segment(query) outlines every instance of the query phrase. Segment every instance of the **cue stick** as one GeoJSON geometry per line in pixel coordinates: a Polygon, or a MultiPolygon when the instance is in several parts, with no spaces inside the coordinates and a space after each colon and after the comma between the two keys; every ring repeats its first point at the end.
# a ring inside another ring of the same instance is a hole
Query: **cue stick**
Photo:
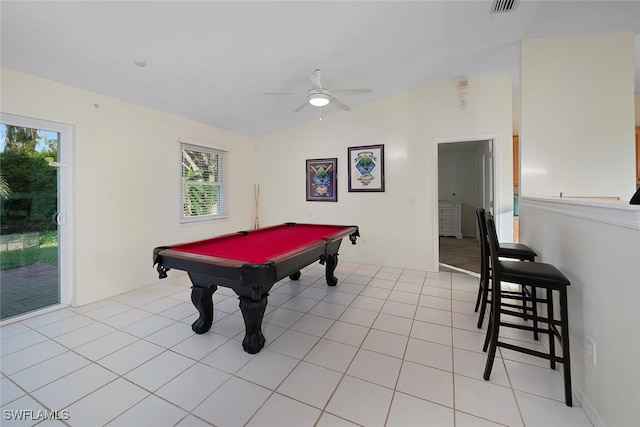
{"type": "Polygon", "coordinates": [[[258,211],[259,205],[259,200],[260,184],[258,184],[254,183],[254,190],[255,208],[255,212],[254,227],[255,229],[259,228],[259,215],[258,211]]]}

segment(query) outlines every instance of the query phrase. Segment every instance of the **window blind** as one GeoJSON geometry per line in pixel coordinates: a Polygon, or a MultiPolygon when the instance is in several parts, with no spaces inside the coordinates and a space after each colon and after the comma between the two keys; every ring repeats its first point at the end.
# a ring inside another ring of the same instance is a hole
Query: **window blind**
{"type": "Polygon", "coordinates": [[[188,221],[204,219],[214,219],[228,216],[228,152],[217,149],[185,143],[181,143],[181,221],[188,221]]]}

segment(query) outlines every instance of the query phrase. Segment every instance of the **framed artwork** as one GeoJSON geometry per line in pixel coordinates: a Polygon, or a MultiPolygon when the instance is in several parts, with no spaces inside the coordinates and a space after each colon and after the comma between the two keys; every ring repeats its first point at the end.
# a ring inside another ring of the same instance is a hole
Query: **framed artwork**
{"type": "Polygon", "coordinates": [[[384,163],[384,145],[372,145],[370,146],[348,147],[348,158],[349,162],[348,171],[348,192],[385,192],[384,163]]]}
{"type": "Polygon", "coordinates": [[[306,160],[306,201],[320,201],[337,202],[337,158],[330,158],[326,159],[314,159],[306,160]]]}

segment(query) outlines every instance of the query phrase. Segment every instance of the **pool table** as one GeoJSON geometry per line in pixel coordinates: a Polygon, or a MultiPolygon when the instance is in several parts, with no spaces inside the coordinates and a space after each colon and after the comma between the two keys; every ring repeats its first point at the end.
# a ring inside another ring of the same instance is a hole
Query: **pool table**
{"type": "Polygon", "coordinates": [[[186,271],[192,283],[191,300],[201,316],[192,324],[193,331],[198,334],[206,333],[211,327],[213,319],[213,294],[219,285],[230,288],[239,296],[239,304],[245,323],[245,336],[242,343],[244,350],[252,355],[264,348],[265,340],[261,328],[269,291],[276,282],[287,277],[293,280],[299,280],[301,269],[317,261],[325,265],[325,275],[328,286],[335,286],[338,281],[334,274],[338,259],[338,251],[343,237],[348,236],[354,245],[360,232],[357,226],[286,223],[278,225],[224,235],[204,240],[167,246],[156,247],[153,251],[153,261],[161,279],[167,277],[167,271],[174,269],[186,271]]]}

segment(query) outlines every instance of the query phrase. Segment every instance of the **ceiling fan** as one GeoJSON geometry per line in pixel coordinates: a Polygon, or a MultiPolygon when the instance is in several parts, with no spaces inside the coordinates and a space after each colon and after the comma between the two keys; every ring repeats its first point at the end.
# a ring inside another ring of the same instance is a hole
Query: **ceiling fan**
{"type": "Polygon", "coordinates": [[[319,107],[327,106],[330,103],[334,104],[343,110],[348,111],[352,109],[334,96],[369,93],[373,91],[370,89],[348,89],[330,90],[323,87],[321,82],[321,78],[323,74],[322,70],[316,68],[309,77],[312,88],[305,93],[283,92],[268,92],[264,95],[303,95],[307,96],[307,100],[293,111],[298,112],[308,105],[319,107]]]}

